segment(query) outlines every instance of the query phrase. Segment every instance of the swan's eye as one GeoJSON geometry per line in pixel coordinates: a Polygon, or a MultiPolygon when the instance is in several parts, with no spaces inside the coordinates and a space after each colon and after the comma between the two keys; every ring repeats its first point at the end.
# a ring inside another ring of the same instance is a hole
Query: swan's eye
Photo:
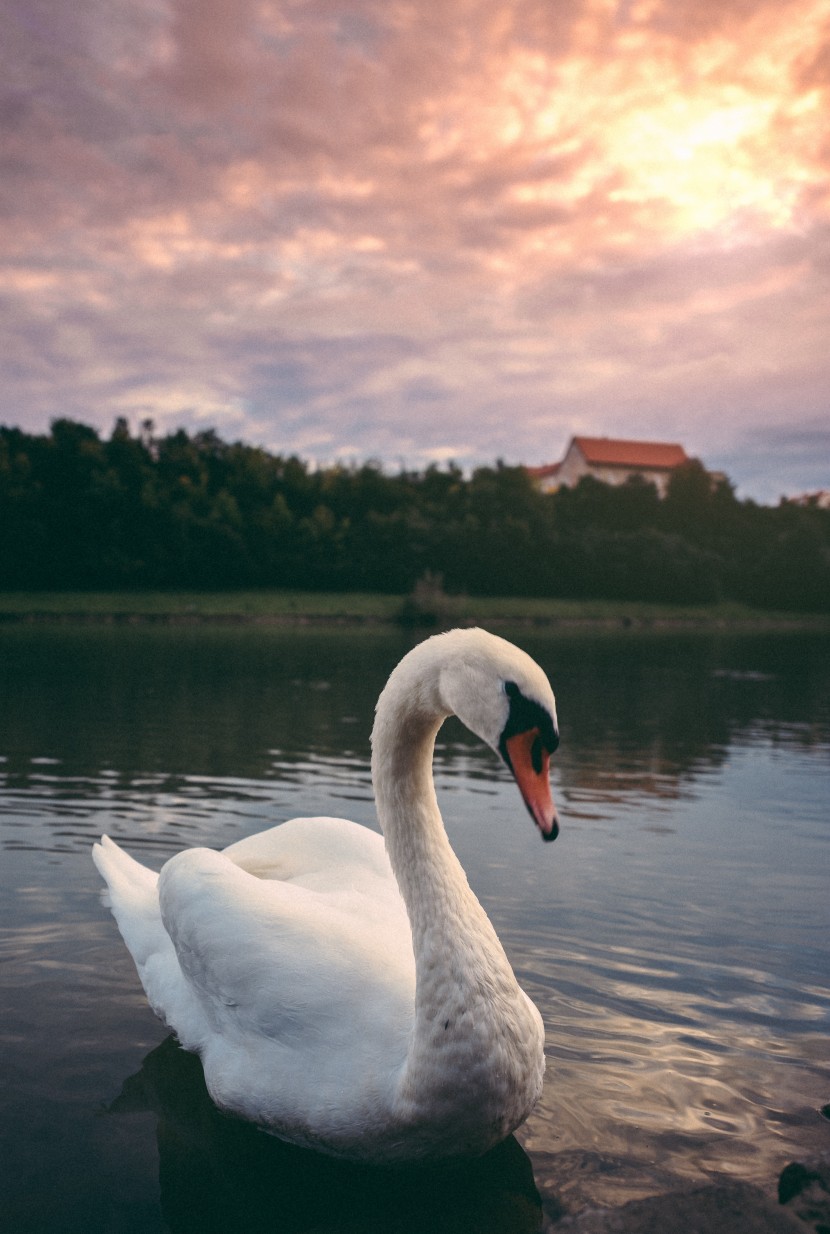
{"type": "Polygon", "coordinates": [[[534,772],[538,775],[542,773],[543,767],[543,744],[540,734],[537,732],[531,747],[531,761],[534,772]]]}
{"type": "Polygon", "coordinates": [[[509,759],[506,754],[506,740],[518,733],[526,733],[533,738],[531,753],[532,766],[538,775],[543,769],[544,753],[552,754],[559,746],[559,736],[553,718],[547,709],[525,697],[515,682],[507,680],[504,684],[504,689],[510,701],[508,720],[502,733],[499,749],[505,762],[510,766],[509,759]]]}

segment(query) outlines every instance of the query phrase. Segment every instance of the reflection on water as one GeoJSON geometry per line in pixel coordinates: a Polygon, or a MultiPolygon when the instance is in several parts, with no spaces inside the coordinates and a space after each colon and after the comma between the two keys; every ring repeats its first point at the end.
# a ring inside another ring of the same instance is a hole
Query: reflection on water
{"type": "MultiPolygon", "coordinates": [[[[453,844],[548,1027],[548,1075],[541,1105],[519,1134],[548,1213],[652,1193],[680,1180],[733,1174],[768,1187],[787,1161],[826,1146],[830,1125],[817,1112],[830,1098],[826,1043],[830,1006],[826,896],[830,778],[830,642],[815,636],[565,636],[524,631],[513,636],[547,668],[557,693],[563,737],[553,771],[564,829],[555,847],[540,847],[502,766],[454,721],[442,730],[436,756],[436,783],[453,844]]],[[[165,1030],[149,1012],[113,922],[101,904],[88,846],[104,830],[156,867],[173,851],[195,842],[219,847],[298,813],[340,813],[373,827],[368,738],[375,699],[408,639],[395,632],[0,628],[0,1041],[5,1065],[0,1140],[4,1213],[17,1231],[209,1229],[207,1214],[226,1212],[241,1188],[270,1205],[274,1192],[257,1174],[298,1175],[287,1228],[378,1229],[407,1192],[350,1180],[325,1207],[331,1163],[300,1165],[271,1141],[221,1118],[197,1100],[199,1067],[162,1042],[165,1030]],[[146,1055],[148,1060],[116,1108],[146,1106],[127,1119],[103,1112],[146,1055]],[[252,1157],[254,1181],[230,1173],[252,1157]]],[[[503,1190],[489,1191],[480,1212],[499,1214],[499,1229],[534,1229],[540,1210],[524,1157],[513,1143],[503,1190]]],[[[424,1228],[458,1228],[487,1185],[473,1170],[444,1226],[411,1203],[424,1228]]]]}
{"type": "Polygon", "coordinates": [[[449,1169],[401,1171],[377,1170],[346,1164],[282,1143],[241,1122],[220,1115],[209,1099],[198,1060],[180,1050],[170,1037],[146,1056],[139,1073],[129,1078],[109,1111],[115,1115],[150,1109],[156,1114],[162,1211],[172,1233],[195,1232],[202,1234],[251,1234],[278,1229],[285,1234],[311,1230],[386,1234],[391,1228],[404,1234],[426,1231],[443,1234],[474,1230],[484,1234],[535,1234],[543,1212],[529,1158],[512,1137],[478,1161],[449,1169]]]}

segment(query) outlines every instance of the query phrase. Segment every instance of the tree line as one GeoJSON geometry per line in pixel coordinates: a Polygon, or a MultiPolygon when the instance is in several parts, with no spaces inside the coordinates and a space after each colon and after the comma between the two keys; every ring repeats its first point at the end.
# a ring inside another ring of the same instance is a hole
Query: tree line
{"type": "Polygon", "coordinates": [[[454,465],[387,474],[378,463],[313,468],[300,459],[221,439],[213,430],[156,436],[149,421],[133,436],[125,419],[117,420],[108,440],[86,424],[58,418],[42,436],[0,425],[0,589],[225,589],[251,587],[408,593],[425,574],[442,577],[446,592],[699,603],[730,599],[763,608],[830,612],[830,510],[782,500],[776,508],[737,499],[730,481],[713,477],[695,460],[674,472],[664,498],[642,478],[611,487],[589,477],[552,495],[540,493],[524,469],[498,463],[466,475],[454,465]]]}

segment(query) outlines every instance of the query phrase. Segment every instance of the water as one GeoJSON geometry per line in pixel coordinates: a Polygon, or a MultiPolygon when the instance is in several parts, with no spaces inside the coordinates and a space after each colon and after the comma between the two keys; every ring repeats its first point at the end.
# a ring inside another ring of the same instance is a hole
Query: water
{"type": "Polygon", "coordinates": [[[786,1162],[830,1147],[830,1125],[819,1112],[830,1099],[827,875],[830,870],[830,640],[814,636],[512,634],[547,669],[557,694],[562,732],[553,778],[564,830],[554,846],[542,846],[503,767],[453,720],[441,731],[435,777],[451,840],[547,1026],[548,1075],[543,1101],[516,1139],[472,1170],[424,1183],[344,1167],[297,1152],[215,1113],[202,1090],[198,1064],[176,1049],[148,1008],[114,923],[101,902],[88,847],[104,831],[156,868],[177,849],[197,842],[219,847],[296,814],[339,813],[373,826],[368,737],[375,697],[409,640],[397,632],[331,630],[7,627],[0,629],[0,1038],[2,1042],[0,1212],[14,1231],[330,1231],[534,1231],[562,1211],[652,1194],[683,1182],[737,1176],[770,1190],[786,1162]]]}

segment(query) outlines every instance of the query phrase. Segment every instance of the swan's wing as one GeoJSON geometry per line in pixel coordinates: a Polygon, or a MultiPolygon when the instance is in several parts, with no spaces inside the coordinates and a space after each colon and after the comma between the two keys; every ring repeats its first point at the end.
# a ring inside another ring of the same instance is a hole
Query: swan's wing
{"type": "Polygon", "coordinates": [[[304,1055],[337,1050],[366,1031],[376,1040],[398,1039],[410,1026],[414,996],[414,964],[405,913],[402,922],[395,888],[377,898],[349,886],[321,891],[290,882],[266,881],[241,868],[226,855],[202,848],[180,853],[166,864],[158,881],[162,921],[176,951],[181,971],[203,1007],[207,1033],[250,1042],[251,1034],[296,1049],[304,1055]]]}
{"type": "Polygon", "coordinates": [[[224,849],[224,854],[240,867],[261,878],[299,883],[320,889],[340,890],[344,885],[365,887],[367,894],[373,894],[377,879],[396,887],[382,836],[368,828],[341,818],[315,817],[293,819],[265,831],[254,834],[224,849]]]}
{"type": "Polygon", "coordinates": [[[175,1032],[183,1046],[200,1053],[209,1090],[220,1106],[311,1146],[348,1128],[376,1127],[389,1105],[405,1054],[414,1016],[414,964],[408,919],[378,836],[341,820],[324,820],[310,830],[331,844],[313,856],[310,834],[298,823],[300,851],[274,836],[243,841],[226,855],[203,849],[189,850],[171,859],[157,877],[107,840],[95,848],[96,863],[109,884],[112,907],[154,1010],[175,1032]],[[292,878],[278,882],[278,867],[292,878]]]}

